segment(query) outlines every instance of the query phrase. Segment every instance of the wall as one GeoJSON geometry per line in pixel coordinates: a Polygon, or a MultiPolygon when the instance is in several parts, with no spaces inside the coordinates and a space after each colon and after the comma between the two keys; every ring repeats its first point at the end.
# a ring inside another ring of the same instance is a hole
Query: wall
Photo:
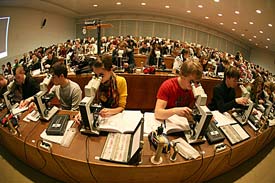
{"type": "Polygon", "coordinates": [[[11,17],[10,21],[8,43],[8,56],[0,60],[0,64],[8,62],[8,61],[13,62],[14,58],[19,57],[19,58],[26,52],[33,50],[38,47],[42,46],[46,47],[60,42],[64,42],[69,39],[74,39],[75,37],[76,24],[74,18],[64,16],[45,12],[38,10],[24,8],[20,8],[0,7],[0,16],[9,16],[11,17]],[[46,24],[42,29],[41,26],[44,18],[46,18],[46,24]]]}
{"type": "Polygon", "coordinates": [[[275,53],[269,51],[265,49],[256,48],[258,49],[253,49],[251,50],[250,61],[259,65],[265,69],[266,69],[272,73],[275,74],[275,53]]]}

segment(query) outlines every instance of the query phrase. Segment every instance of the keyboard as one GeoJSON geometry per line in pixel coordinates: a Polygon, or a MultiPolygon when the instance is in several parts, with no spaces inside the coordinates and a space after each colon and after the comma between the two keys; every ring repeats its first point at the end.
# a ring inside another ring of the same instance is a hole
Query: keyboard
{"type": "Polygon", "coordinates": [[[248,133],[238,124],[231,124],[233,125],[229,125],[221,126],[220,128],[227,138],[232,145],[236,144],[249,138],[250,137],[248,133]]]}
{"type": "Polygon", "coordinates": [[[213,144],[218,143],[224,141],[225,137],[223,134],[215,124],[216,123],[211,122],[210,124],[209,122],[209,125],[207,129],[206,136],[207,139],[209,144],[213,144]]]}

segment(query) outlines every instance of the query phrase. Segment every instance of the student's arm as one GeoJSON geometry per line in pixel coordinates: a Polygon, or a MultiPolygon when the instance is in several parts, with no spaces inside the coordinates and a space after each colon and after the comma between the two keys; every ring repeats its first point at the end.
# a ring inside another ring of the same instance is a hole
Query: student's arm
{"type": "Polygon", "coordinates": [[[168,109],[166,109],[167,103],[167,101],[159,99],[158,98],[156,103],[155,110],[155,118],[158,119],[163,120],[167,119],[171,116],[175,114],[185,117],[189,120],[193,119],[192,118],[192,110],[188,107],[176,107],[168,109]]]}

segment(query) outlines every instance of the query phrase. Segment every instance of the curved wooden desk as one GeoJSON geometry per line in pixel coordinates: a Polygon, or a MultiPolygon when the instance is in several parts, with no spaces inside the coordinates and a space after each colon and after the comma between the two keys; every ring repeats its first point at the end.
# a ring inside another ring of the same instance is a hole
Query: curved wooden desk
{"type": "MultiPolygon", "coordinates": [[[[155,107],[157,93],[160,86],[164,81],[168,79],[176,76],[177,75],[163,72],[153,74],[133,74],[121,73],[117,74],[126,78],[127,84],[128,95],[126,109],[140,110],[147,111],[153,111],[155,107]]],[[[213,94],[213,90],[214,86],[221,82],[223,80],[214,78],[205,77],[201,79],[201,83],[207,95],[207,104],[211,101],[213,94]]],[[[83,97],[84,95],[84,86],[88,83],[92,76],[91,74],[74,75],[74,73],[68,75],[68,78],[78,83],[83,91],[83,97]]],[[[36,76],[35,78],[40,82],[43,80],[44,76],[36,76]]],[[[241,90],[237,87],[237,95],[240,96],[241,90]]]]}
{"type": "MultiPolygon", "coordinates": [[[[262,133],[257,134],[247,125],[244,127],[251,137],[247,140],[234,146],[230,146],[229,142],[225,139],[224,143],[228,145],[225,150],[217,153],[214,152],[214,145],[209,145],[206,141],[204,144],[193,146],[199,151],[204,152],[202,157],[195,160],[186,160],[179,155],[174,163],[169,160],[169,154],[162,154],[163,163],[159,165],[154,165],[150,162],[150,158],[154,155],[155,151],[151,149],[147,138],[144,138],[144,147],[142,153],[142,163],[136,166],[111,163],[98,160],[105,142],[106,136],[102,135],[97,137],[90,137],[77,133],[71,145],[67,148],[53,143],[52,147],[49,151],[40,147],[40,135],[49,123],[37,122],[28,122],[20,121],[20,129],[22,136],[15,136],[10,133],[7,128],[0,127],[0,143],[4,146],[13,154],[27,164],[36,169],[52,177],[65,182],[150,182],[199,182],[208,180],[230,170],[256,154],[260,150],[275,137],[275,132],[274,127],[270,127],[262,133]]],[[[60,111],[59,113],[71,114],[71,119],[74,114],[71,111],[60,111]]],[[[177,138],[174,136],[169,136],[170,139],[177,138]]],[[[26,115],[25,113],[22,118],[26,115]]]]}

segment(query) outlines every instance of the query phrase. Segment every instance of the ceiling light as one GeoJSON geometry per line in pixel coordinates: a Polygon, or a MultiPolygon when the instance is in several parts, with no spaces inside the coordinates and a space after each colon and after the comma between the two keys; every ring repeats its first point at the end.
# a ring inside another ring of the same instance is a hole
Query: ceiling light
{"type": "Polygon", "coordinates": [[[167,9],[171,7],[168,5],[166,5],[165,8],[167,8],[167,9]]]}
{"type": "Polygon", "coordinates": [[[267,41],[270,41],[270,38],[267,38],[267,41]]]}
{"type": "Polygon", "coordinates": [[[220,25],[224,25],[223,21],[222,23],[221,21],[220,25]]]}
{"type": "Polygon", "coordinates": [[[98,5],[96,4],[94,4],[93,7],[98,7],[98,5]]]}
{"type": "Polygon", "coordinates": [[[256,46],[258,46],[258,43],[255,43],[256,46]]]}
{"type": "Polygon", "coordinates": [[[240,12],[236,10],[235,13],[236,14],[240,14],[240,12]]]}
{"type": "Polygon", "coordinates": [[[143,3],[140,4],[143,6],[145,6],[147,4],[143,2],[143,3]]]}
{"type": "Polygon", "coordinates": [[[198,8],[203,8],[203,5],[198,5],[198,8]]]}
{"type": "Polygon", "coordinates": [[[268,48],[268,46],[265,46],[265,48],[268,48]]]}
{"type": "Polygon", "coordinates": [[[221,2],[218,0],[214,0],[214,2],[221,2]]]}
{"type": "Polygon", "coordinates": [[[261,10],[257,9],[256,12],[256,13],[261,14],[261,10]]]}
{"type": "Polygon", "coordinates": [[[191,13],[191,10],[188,10],[185,12],[190,13],[191,13]]]}
{"type": "Polygon", "coordinates": [[[238,22],[234,22],[232,23],[236,25],[237,23],[238,22]]]}
{"type": "Polygon", "coordinates": [[[256,38],[257,38],[255,34],[253,37],[256,38]]]}
{"type": "Polygon", "coordinates": [[[244,35],[246,34],[241,34],[242,37],[246,36],[244,35]]]}
{"type": "Polygon", "coordinates": [[[258,31],[262,34],[263,34],[263,31],[262,30],[258,31]]]}
{"type": "Polygon", "coordinates": [[[218,15],[219,16],[221,16],[219,17],[223,16],[220,12],[218,15]]]}
{"type": "Polygon", "coordinates": [[[234,27],[233,29],[232,27],[232,31],[235,31],[234,27]]]}
{"type": "Polygon", "coordinates": [[[250,25],[254,24],[251,20],[249,23],[250,25]]]}
{"type": "Polygon", "coordinates": [[[252,39],[249,39],[249,41],[252,41],[252,39]]]}
{"type": "Polygon", "coordinates": [[[269,27],[272,27],[272,24],[268,24],[269,27]]]}
{"type": "Polygon", "coordinates": [[[116,5],[121,5],[121,2],[117,2],[116,5]]]}
{"type": "Polygon", "coordinates": [[[208,15],[207,17],[206,15],[205,19],[209,19],[208,15]]]}

